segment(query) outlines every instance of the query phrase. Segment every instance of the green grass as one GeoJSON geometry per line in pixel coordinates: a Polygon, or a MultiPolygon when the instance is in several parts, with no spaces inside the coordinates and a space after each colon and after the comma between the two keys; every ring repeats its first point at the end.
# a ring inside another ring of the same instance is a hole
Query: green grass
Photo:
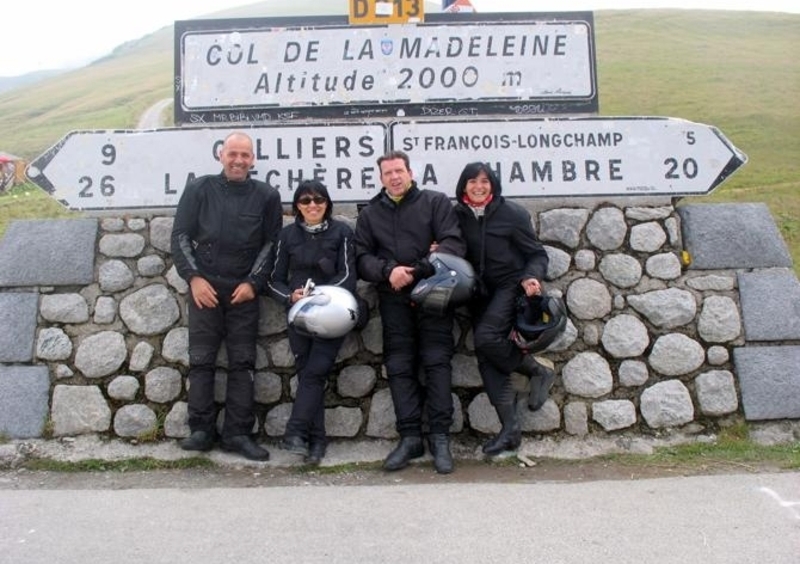
{"type": "MultiPolygon", "coordinates": [[[[598,89],[601,116],[670,116],[713,125],[750,158],[748,163],[708,196],[683,198],[683,202],[763,202],[768,206],[786,240],[796,272],[800,271],[800,102],[800,45],[800,14],[687,10],[615,10],[595,12],[598,89]]],[[[172,97],[173,67],[172,27],[168,27],[118,48],[113,55],[92,65],[18,90],[0,94],[0,149],[30,161],[47,150],[72,130],[134,128],[142,111],[160,99],[172,97]]],[[[31,194],[21,198],[17,192],[0,197],[0,235],[5,231],[7,222],[18,217],[48,217],[61,214],[60,205],[50,206],[31,194]]],[[[217,17],[280,16],[320,12],[318,1],[298,0],[290,5],[269,1],[219,13],[217,17]]],[[[346,14],[346,0],[330,0],[322,12],[346,14]]]]}
{"type": "Polygon", "coordinates": [[[28,470],[35,471],[70,472],[130,472],[160,470],[179,470],[197,468],[209,468],[214,467],[214,463],[209,459],[201,457],[191,457],[174,460],[160,460],[147,457],[118,460],[111,460],[89,459],[82,461],[71,462],[40,458],[33,458],[26,460],[22,466],[28,470]]]}

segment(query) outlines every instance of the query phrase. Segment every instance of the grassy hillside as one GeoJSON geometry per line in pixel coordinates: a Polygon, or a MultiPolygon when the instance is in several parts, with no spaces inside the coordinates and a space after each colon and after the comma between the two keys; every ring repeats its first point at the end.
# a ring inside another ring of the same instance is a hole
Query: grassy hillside
{"type": "MultiPolygon", "coordinates": [[[[791,249],[796,269],[800,273],[800,66],[800,15],[742,12],[664,10],[602,11],[595,13],[600,115],[656,115],[678,117],[716,126],[751,160],[711,195],[689,201],[758,201],[768,203],[791,249]]],[[[0,149],[32,160],[73,129],[134,128],[140,113],[157,100],[172,96],[173,39],[171,25],[139,40],[120,46],[112,55],[89,66],[22,89],[0,94],[0,149]]],[[[212,14],[217,17],[278,16],[319,13],[346,14],[347,0],[280,2],[275,0],[212,14]]],[[[9,219],[30,213],[17,209],[38,195],[21,197],[19,189],[10,197],[0,197],[0,234],[9,219]]],[[[63,212],[53,201],[52,213],[63,212]]],[[[46,202],[38,213],[48,214],[46,202]]]]}

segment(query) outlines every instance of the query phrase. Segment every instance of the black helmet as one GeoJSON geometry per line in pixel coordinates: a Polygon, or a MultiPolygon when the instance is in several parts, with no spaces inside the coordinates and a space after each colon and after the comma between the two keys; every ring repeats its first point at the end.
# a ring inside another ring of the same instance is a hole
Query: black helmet
{"type": "Polygon", "coordinates": [[[557,297],[536,295],[531,297],[523,296],[519,298],[517,306],[517,318],[509,338],[520,348],[530,353],[534,353],[545,349],[565,330],[567,321],[567,309],[562,299],[557,297]]]}
{"type": "Polygon", "coordinates": [[[411,291],[411,300],[428,312],[442,315],[450,307],[455,307],[468,301],[472,296],[475,286],[475,278],[473,266],[465,259],[445,253],[434,252],[427,258],[434,270],[432,275],[419,281],[411,291]]]}
{"type": "Polygon", "coordinates": [[[357,302],[353,294],[346,289],[335,286],[318,285],[310,289],[310,293],[296,302],[290,309],[288,313],[287,323],[300,333],[308,336],[333,339],[345,335],[356,326],[359,313],[357,302]]]}

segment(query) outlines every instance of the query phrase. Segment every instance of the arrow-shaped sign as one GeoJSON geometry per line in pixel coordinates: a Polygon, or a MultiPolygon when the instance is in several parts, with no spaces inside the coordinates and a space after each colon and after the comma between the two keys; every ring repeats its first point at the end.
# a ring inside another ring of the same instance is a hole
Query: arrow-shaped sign
{"type": "MultiPolygon", "coordinates": [[[[335,202],[364,202],[382,189],[376,159],[389,146],[409,153],[415,178],[421,187],[439,190],[452,197],[463,165],[476,160],[488,162],[502,179],[504,195],[515,197],[613,196],[670,196],[708,193],[748,160],[715,127],[672,118],[628,118],[537,119],[506,121],[425,121],[390,124],[387,137],[387,125],[298,125],[247,128],[255,142],[256,163],[252,174],[279,190],[285,203],[291,201],[294,188],[304,179],[317,178],[327,185],[335,202]]],[[[31,164],[27,172],[30,179],[72,210],[164,208],[176,206],[186,182],[197,176],[222,171],[216,155],[224,137],[234,129],[165,129],[161,130],[73,132],[31,164]]]]}
{"type": "Polygon", "coordinates": [[[304,179],[320,179],[331,191],[332,198],[339,201],[359,201],[372,197],[381,187],[375,161],[386,148],[386,126],[379,124],[353,125],[327,125],[303,126],[304,125],[216,129],[171,129],[132,131],[78,131],[70,133],[52,148],[32,162],[27,170],[28,177],[68,208],[76,210],[141,209],[175,207],[187,182],[200,175],[220,173],[222,169],[217,157],[219,148],[227,135],[236,130],[245,130],[254,140],[255,163],[252,175],[278,189],[284,202],[291,202],[294,188],[304,179]]]}
{"type": "Polygon", "coordinates": [[[468,161],[486,161],[503,181],[503,195],[521,197],[582,196],[641,196],[705,194],[711,191],[747,161],[747,156],[737,149],[714,127],[673,118],[647,117],[577,118],[499,121],[394,123],[389,133],[394,147],[411,154],[415,177],[420,185],[436,186],[452,195],[461,170],[468,161]]]}

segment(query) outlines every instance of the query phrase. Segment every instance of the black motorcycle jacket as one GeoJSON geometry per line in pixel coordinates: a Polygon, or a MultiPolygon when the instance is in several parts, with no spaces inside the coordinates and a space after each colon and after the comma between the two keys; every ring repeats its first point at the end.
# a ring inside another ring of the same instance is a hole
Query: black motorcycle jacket
{"type": "Polygon", "coordinates": [[[278,191],[259,181],[249,178],[242,182],[230,181],[222,174],[199,177],[187,185],[179,201],[174,221],[171,242],[173,260],[179,275],[188,282],[194,276],[199,275],[209,280],[231,286],[248,280],[258,293],[266,289],[269,251],[282,226],[282,205],[278,191]]]}

